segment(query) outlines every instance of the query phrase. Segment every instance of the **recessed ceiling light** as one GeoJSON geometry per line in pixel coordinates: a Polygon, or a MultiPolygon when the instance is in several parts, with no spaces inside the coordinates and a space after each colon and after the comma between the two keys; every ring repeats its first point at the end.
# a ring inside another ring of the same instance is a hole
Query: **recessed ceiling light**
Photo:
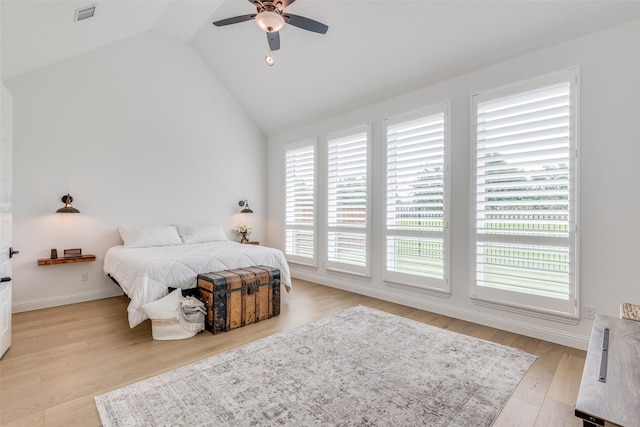
{"type": "Polygon", "coordinates": [[[77,22],[83,20],[88,19],[94,16],[97,5],[91,5],[93,6],[89,6],[81,8],[75,10],[75,17],[74,22],[77,22]]]}

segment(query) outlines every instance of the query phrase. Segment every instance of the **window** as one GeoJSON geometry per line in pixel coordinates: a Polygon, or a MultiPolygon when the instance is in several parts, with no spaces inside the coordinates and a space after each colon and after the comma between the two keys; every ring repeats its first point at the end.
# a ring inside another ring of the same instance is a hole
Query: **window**
{"type": "Polygon", "coordinates": [[[550,315],[573,318],[577,317],[577,171],[577,73],[575,69],[563,73],[516,86],[474,96],[474,110],[477,121],[475,136],[475,274],[474,295],[477,299],[550,315]]]}
{"type": "Polygon", "coordinates": [[[315,154],[316,140],[312,139],[288,146],[285,154],[286,167],[286,238],[285,253],[289,261],[314,266],[316,265],[315,244],[315,154]]]}
{"type": "Polygon", "coordinates": [[[345,132],[336,133],[328,136],[328,167],[327,171],[328,185],[327,263],[325,268],[369,276],[368,249],[368,152],[369,126],[365,125],[345,132]]]}
{"type": "Polygon", "coordinates": [[[393,282],[435,290],[448,292],[448,217],[448,169],[445,159],[445,152],[447,105],[441,105],[429,110],[385,120],[387,177],[386,186],[386,266],[385,280],[393,282]]]}

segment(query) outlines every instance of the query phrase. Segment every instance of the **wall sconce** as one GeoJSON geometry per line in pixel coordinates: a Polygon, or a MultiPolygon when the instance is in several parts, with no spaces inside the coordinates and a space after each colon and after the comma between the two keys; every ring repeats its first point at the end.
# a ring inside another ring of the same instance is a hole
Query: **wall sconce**
{"type": "Polygon", "coordinates": [[[62,196],[61,201],[66,204],[65,205],[65,206],[57,210],[56,213],[80,213],[80,211],[75,208],[73,208],[71,204],[73,200],[72,196],[69,194],[66,195],[62,196]]]}
{"type": "Polygon", "coordinates": [[[248,204],[248,201],[246,200],[240,200],[239,202],[239,206],[244,208],[241,211],[241,213],[253,213],[253,210],[251,210],[248,204]]]}

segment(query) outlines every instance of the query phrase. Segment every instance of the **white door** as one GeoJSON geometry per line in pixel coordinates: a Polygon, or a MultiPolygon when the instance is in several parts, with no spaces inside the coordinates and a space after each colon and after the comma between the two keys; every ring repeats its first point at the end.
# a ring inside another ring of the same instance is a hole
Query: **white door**
{"type": "Polygon", "coordinates": [[[11,319],[12,305],[11,258],[14,253],[12,247],[12,150],[13,110],[12,96],[2,84],[0,115],[1,119],[0,128],[0,249],[0,359],[11,345],[11,319]]]}

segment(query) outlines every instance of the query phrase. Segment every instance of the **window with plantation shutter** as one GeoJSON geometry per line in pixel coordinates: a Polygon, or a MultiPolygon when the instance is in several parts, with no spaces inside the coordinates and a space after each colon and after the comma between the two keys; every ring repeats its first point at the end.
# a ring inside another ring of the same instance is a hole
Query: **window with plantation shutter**
{"type": "Polygon", "coordinates": [[[314,266],[316,265],[315,236],[315,154],[316,140],[312,139],[288,146],[285,153],[286,169],[286,234],[285,255],[289,261],[314,266]]]}
{"type": "Polygon", "coordinates": [[[448,277],[448,168],[445,160],[447,105],[441,105],[430,109],[385,120],[387,178],[386,183],[386,281],[440,291],[449,292],[448,277]]]}
{"type": "Polygon", "coordinates": [[[487,302],[498,303],[554,316],[576,318],[578,314],[577,291],[577,134],[577,71],[569,71],[520,85],[474,96],[474,109],[477,122],[475,128],[475,274],[474,297],[487,302]]]}
{"type": "Polygon", "coordinates": [[[328,214],[327,239],[327,259],[326,268],[338,270],[361,275],[369,275],[368,230],[368,155],[369,125],[334,134],[328,136],[327,141],[328,214]]]}

